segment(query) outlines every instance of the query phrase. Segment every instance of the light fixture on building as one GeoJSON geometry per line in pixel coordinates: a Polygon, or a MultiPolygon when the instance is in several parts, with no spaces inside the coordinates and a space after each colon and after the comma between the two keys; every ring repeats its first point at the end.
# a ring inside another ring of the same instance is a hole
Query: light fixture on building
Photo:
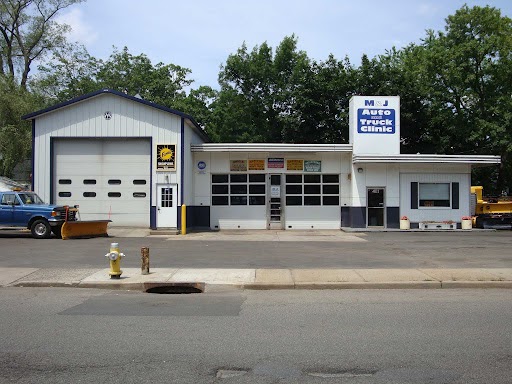
{"type": "Polygon", "coordinates": [[[358,173],[363,173],[363,168],[359,168],[357,169],[358,173]]]}

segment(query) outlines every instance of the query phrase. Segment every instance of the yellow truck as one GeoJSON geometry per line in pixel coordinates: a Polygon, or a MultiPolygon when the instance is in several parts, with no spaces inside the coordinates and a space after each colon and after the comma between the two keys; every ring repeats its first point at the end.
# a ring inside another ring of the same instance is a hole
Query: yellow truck
{"type": "Polygon", "coordinates": [[[483,186],[471,186],[471,192],[473,199],[474,210],[473,211],[473,223],[474,227],[479,228],[506,229],[512,229],[512,197],[505,196],[499,197],[483,197],[483,186]]]}

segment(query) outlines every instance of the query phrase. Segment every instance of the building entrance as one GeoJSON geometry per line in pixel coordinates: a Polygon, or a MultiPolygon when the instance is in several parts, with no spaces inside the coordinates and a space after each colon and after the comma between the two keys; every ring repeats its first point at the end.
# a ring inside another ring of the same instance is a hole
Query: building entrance
{"type": "Polygon", "coordinates": [[[267,200],[267,229],[284,229],[284,213],[282,201],[282,175],[278,174],[271,174],[268,178],[269,187],[267,189],[268,193],[267,200]]]}

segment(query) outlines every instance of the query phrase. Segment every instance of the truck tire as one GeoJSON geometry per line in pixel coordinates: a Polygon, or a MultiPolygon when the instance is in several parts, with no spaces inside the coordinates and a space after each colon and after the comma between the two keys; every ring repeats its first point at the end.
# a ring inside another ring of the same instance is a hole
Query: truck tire
{"type": "Polygon", "coordinates": [[[34,238],[39,239],[46,239],[50,237],[51,233],[51,228],[48,222],[44,219],[38,219],[33,222],[31,228],[31,233],[34,238]]]}
{"type": "Polygon", "coordinates": [[[52,227],[51,230],[56,237],[58,238],[62,238],[61,232],[62,226],[54,226],[56,227],[52,227]]]}

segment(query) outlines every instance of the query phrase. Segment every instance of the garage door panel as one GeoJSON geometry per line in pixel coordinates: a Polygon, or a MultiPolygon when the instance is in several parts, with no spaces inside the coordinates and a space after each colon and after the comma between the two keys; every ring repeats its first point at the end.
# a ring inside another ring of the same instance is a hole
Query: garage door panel
{"type": "Polygon", "coordinates": [[[150,142],[146,139],[57,139],[54,146],[55,186],[55,197],[58,204],[79,205],[81,219],[112,219],[114,225],[149,227],[150,196],[150,142]],[[60,184],[58,180],[71,181],[71,184],[60,184]]]}

